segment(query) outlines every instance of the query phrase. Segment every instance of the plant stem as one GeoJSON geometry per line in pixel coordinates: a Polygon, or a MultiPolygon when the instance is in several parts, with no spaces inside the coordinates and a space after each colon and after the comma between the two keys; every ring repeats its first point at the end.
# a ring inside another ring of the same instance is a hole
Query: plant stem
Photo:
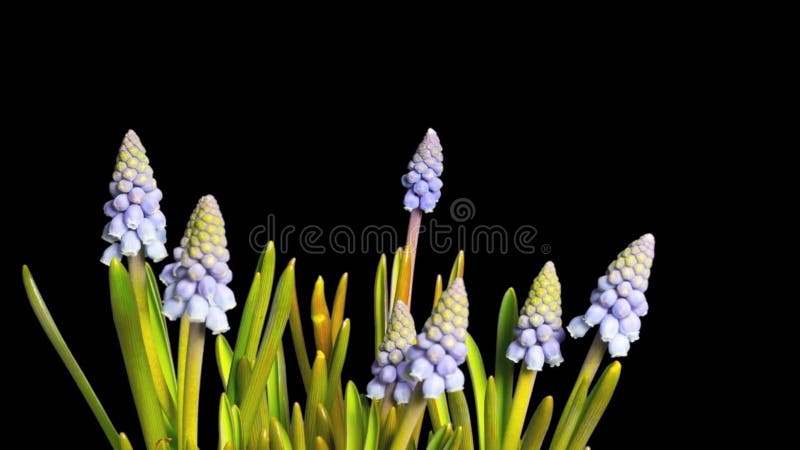
{"type": "Polygon", "coordinates": [[[421,389],[421,382],[413,391],[410,401],[406,407],[405,412],[401,421],[396,430],[389,450],[405,450],[414,432],[419,419],[425,410],[427,402],[423,397],[421,389]]]}
{"type": "Polygon", "coordinates": [[[205,327],[204,323],[191,323],[189,332],[184,387],[183,406],[182,413],[183,429],[182,427],[183,436],[181,445],[187,445],[189,449],[194,449],[197,445],[199,400],[202,363],[204,349],[205,327]]]}
{"type": "Polygon", "coordinates": [[[408,295],[407,304],[410,305],[410,299],[412,291],[414,269],[421,221],[423,213],[420,208],[415,208],[410,214],[407,236],[406,247],[409,251],[410,255],[410,271],[408,285],[408,295]]]}
{"type": "Polygon", "coordinates": [[[516,450],[519,445],[520,437],[536,377],[537,372],[523,367],[518,378],[516,389],[512,400],[509,418],[503,438],[502,450],[516,450]]]}

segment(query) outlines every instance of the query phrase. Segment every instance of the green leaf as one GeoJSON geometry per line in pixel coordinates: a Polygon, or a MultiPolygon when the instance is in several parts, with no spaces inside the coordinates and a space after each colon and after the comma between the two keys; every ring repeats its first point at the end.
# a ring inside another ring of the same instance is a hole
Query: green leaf
{"type": "Polygon", "coordinates": [[[226,338],[220,333],[215,340],[215,351],[217,367],[224,387],[228,385],[229,377],[231,370],[230,370],[233,358],[233,352],[226,338]]]}
{"type": "Polygon", "coordinates": [[[256,273],[252,281],[245,304],[244,310],[235,345],[229,374],[227,378],[229,382],[225,388],[230,398],[235,402],[240,400],[241,394],[238,385],[238,377],[235,373],[238,367],[238,363],[244,356],[247,345],[248,336],[254,308],[258,298],[258,292],[261,281],[261,273],[256,273]]]}
{"type": "Polygon", "coordinates": [[[256,450],[270,450],[270,434],[269,430],[265,427],[266,428],[262,428],[257,439],[256,450]]]}
{"type": "Polygon", "coordinates": [[[618,383],[621,371],[621,364],[617,361],[608,365],[598,380],[587,400],[580,420],[577,425],[568,450],[583,450],[586,446],[590,437],[607,407],[618,383]]]}
{"type": "Polygon", "coordinates": [[[288,320],[292,300],[295,295],[294,268],[294,260],[292,260],[282,274],[278,283],[275,299],[262,340],[255,364],[251,383],[245,392],[241,404],[242,424],[245,431],[250,430],[258,410],[261,395],[265,392],[268,380],[269,373],[275,361],[275,356],[288,320]]]}
{"type": "Polygon", "coordinates": [[[328,376],[328,385],[327,395],[325,401],[326,408],[332,408],[334,399],[337,393],[335,388],[341,385],[341,376],[344,364],[348,346],[350,334],[350,322],[347,318],[343,323],[333,350],[328,376]]]}
{"type": "Polygon", "coordinates": [[[311,387],[309,391],[305,408],[305,416],[306,438],[307,446],[311,448],[314,444],[313,438],[317,436],[317,421],[318,417],[317,412],[317,405],[321,403],[325,398],[327,390],[327,364],[325,354],[318,350],[316,356],[312,369],[312,374],[311,387]]]}
{"type": "Polygon", "coordinates": [[[223,450],[228,443],[235,443],[234,431],[233,426],[233,421],[231,415],[231,409],[229,400],[226,394],[222,392],[220,400],[218,416],[218,426],[219,430],[218,449],[223,450]]]}
{"type": "Polygon", "coordinates": [[[241,414],[238,405],[232,405],[231,410],[231,415],[233,428],[233,432],[235,441],[234,446],[235,449],[243,449],[242,444],[243,438],[241,420],[241,414]]]}
{"type": "Polygon", "coordinates": [[[450,277],[449,276],[448,286],[457,278],[464,278],[464,261],[465,259],[464,250],[459,251],[459,252],[451,270],[450,277]]]}
{"type": "Polygon", "coordinates": [[[486,385],[487,379],[483,361],[477,345],[471,335],[467,334],[466,344],[468,349],[467,357],[467,361],[471,382],[472,382],[478,428],[479,442],[485,442],[485,412],[484,414],[486,385]]]}
{"type": "Polygon", "coordinates": [[[447,394],[451,408],[453,420],[453,425],[463,429],[463,438],[461,448],[468,450],[473,450],[474,446],[469,408],[463,391],[455,391],[447,394]]]}
{"type": "Polygon", "coordinates": [[[319,403],[317,406],[317,422],[316,427],[318,436],[322,437],[330,447],[334,447],[333,438],[333,427],[330,414],[323,404],[319,403]]]}
{"type": "Polygon", "coordinates": [[[152,336],[157,358],[169,393],[171,405],[171,411],[176,414],[177,396],[177,391],[176,376],[168,333],[166,326],[166,322],[161,310],[162,303],[159,291],[157,279],[150,265],[145,262],[147,295],[149,304],[150,323],[152,331],[152,336]]]}
{"type": "Polygon", "coordinates": [[[292,413],[291,436],[291,440],[294,450],[305,450],[305,434],[303,418],[303,413],[299,404],[300,403],[294,402],[292,413]]]}
{"type": "Polygon", "coordinates": [[[311,308],[311,315],[316,347],[318,351],[322,351],[329,358],[331,354],[331,320],[324,293],[324,280],[320,275],[316,281],[312,295],[311,308]]]}
{"type": "MultiPolygon", "coordinates": [[[[275,251],[274,244],[270,241],[262,253],[259,263],[261,270],[255,274],[243,311],[234,351],[233,361],[237,361],[244,356],[251,360],[255,360],[259,342],[263,328],[266,314],[269,304],[274,277],[275,265],[275,251]]],[[[233,398],[241,403],[242,397],[236,386],[237,378],[233,372],[229,377],[232,381],[229,387],[229,393],[233,398]]],[[[235,371],[238,367],[234,364],[231,369],[235,371]]]]}
{"type": "Polygon", "coordinates": [[[514,371],[514,363],[505,356],[508,346],[514,338],[513,330],[518,320],[518,313],[519,309],[516,295],[513,288],[509,288],[505,293],[501,304],[498,317],[495,362],[495,375],[499,416],[498,418],[500,430],[504,430],[508,422],[511,405],[514,371]]]}
{"type": "Polygon", "coordinates": [[[130,384],[148,450],[152,449],[159,440],[167,436],[161,413],[161,409],[156,392],[143,342],[142,331],[138,317],[137,306],[130,280],[127,272],[118,259],[114,258],[110,263],[109,276],[113,317],[119,339],[130,384]]]}
{"type": "Polygon", "coordinates": [[[337,339],[340,328],[341,329],[344,318],[344,312],[348,280],[348,274],[344,273],[340,279],[335,295],[331,316],[331,341],[335,343],[337,339]]]}
{"type": "Polygon", "coordinates": [[[365,433],[363,450],[378,450],[379,424],[378,411],[375,402],[372,402],[370,406],[366,432],[365,433]]]}
{"type": "Polygon", "coordinates": [[[579,379],[569,398],[553,436],[550,447],[551,450],[561,450],[566,449],[570,441],[574,429],[580,418],[587,397],[589,383],[588,378],[585,376],[579,379]]]}
{"type": "Polygon", "coordinates": [[[393,261],[391,266],[390,289],[387,306],[386,313],[388,319],[388,312],[390,312],[396,297],[397,288],[404,251],[402,247],[399,247],[394,254],[393,261]]]}
{"type": "Polygon", "coordinates": [[[293,450],[290,438],[286,430],[277,418],[273,417],[270,423],[270,439],[273,450],[293,450]]]}
{"type": "Polygon", "coordinates": [[[538,450],[541,448],[543,442],[551,420],[553,408],[553,396],[546,396],[540,403],[534,412],[523,438],[523,443],[521,448],[525,449],[538,450]]]}
{"type": "Polygon", "coordinates": [[[381,255],[375,279],[374,292],[374,300],[375,340],[374,344],[376,358],[379,351],[379,346],[383,341],[387,324],[387,305],[388,299],[386,289],[386,259],[385,255],[381,255]]]}
{"type": "Polygon", "coordinates": [[[438,450],[442,446],[445,439],[448,431],[452,432],[452,427],[449,423],[447,426],[441,428],[431,435],[426,446],[426,450],[438,450]]]}
{"type": "Polygon", "coordinates": [[[121,432],[118,437],[119,444],[119,448],[122,450],[133,450],[133,448],[129,440],[124,432],[121,432]]]}
{"type": "Polygon", "coordinates": [[[96,394],[63,338],[50,313],[27,266],[22,266],[22,273],[23,282],[28,299],[36,317],[54,348],[69,372],[104,432],[114,450],[120,448],[120,437],[96,394]]]}
{"type": "MultiPolygon", "coordinates": [[[[487,383],[485,398],[484,420],[485,428],[485,442],[483,442],[481,448],[484,450],[500,450],[501,436],[498,410],[496,385],[493,377],[489,376],[487,383]]],[[[522,447],[526,449],[529,447],[522,447]]]]}
{"type": "Polygon", "coordinates": [[[389,410],[380,429],[379,446],[380,449],[387,449],[392,441],[395,434],[398,423],[397,406],[392,406],[389,410]]]}
{"type": "Polygon", "coordinates": [[[358,391],[354,383],[351,381],[347,383],[345,392],[346,402],[347,450],[363,450],[362,435],[362,418],[361,403],[358,391]]]}
{"type": "MultiPolygon", "coordinates": [[[[295,354],[306,394],[309,393],[311,381],[311,368],[304,336],[299,305],[296,292],[291,303],[289,322],[290,330],[295,354]]],[[[298,446],[295,443],[295,448],[298,446]]]]}
{"type": "Polygon", "coordinates": [[[286,429],[290,428],[289,418],[290,420],[288,393],[288,382],[286,374],[286,365],[282,342],[278,347],[276,359],[268,379],[268,395],[270,412],[270,416],[278,418],[282,426],[286,429]]]}
{"type": "Polygon", "coordinates": [[[313,441],[313,448],[316,450],[329,450],[329,447],[323,438],[319,436],[317,436],[313,441]]]}
{"type": "Polygon", "coordinates": [[[442,448],[442,450],[458,450],[463,442],[463,431],[464,431],[462,427],[457,427],[454,433],[450,437],[447,441],[442,448]]]}

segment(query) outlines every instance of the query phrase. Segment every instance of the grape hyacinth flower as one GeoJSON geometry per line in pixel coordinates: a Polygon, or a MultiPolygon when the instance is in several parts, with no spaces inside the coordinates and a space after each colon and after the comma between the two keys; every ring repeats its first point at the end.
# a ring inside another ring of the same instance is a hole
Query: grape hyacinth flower
{"type": "Polygon", "coordinates": [[[443,158],[442,147],[436,132],[429,128],[426,134],[408,165],[409,172],[402,177],[402,185],[408,189],[403,200],[406,211],[412,211],[417,208],[427,213],[432,212],[441,196],[441,190],[443,183],[440,178],[443,172],[443,158]]]}
{"type": "Polygon", "coordinates": [[[608,344],[608,351],[613,358],[627,356],[631,343],[638,340],[642,317],[648,313],[648,304],[645,296],[654,256],[655,240],[653,234],[645,234],[628,246],[609,266],[605,276],[598,278],[598,287],[591,293],[591,305],[583,316],[575,317],[566,328],[574,338],[583,337],[592,326],[599,325],[600,338],[608,344]]]}
{"type": "Polygon", "coordinates": [[[121,260],[123,256],[136,256],[143,248],[144,254],[155,262],[162,261],[168,254],[165,246],[166,240],[166,219],[159,205],[163,193],[158,189],[144,147],[134,130],[128,130],[117,155],[115,168],[109,187],[109,192],[113,198],[104,204],[104,213],[111,219],[105,227],[102,235],[103,239],[111,244],[104,252],[100,261],[108,266],[114,257],[121,260]]]}
{"type": "Polygon", "coordinates": [[[164,293],[163,313],[169,320],[177,320],[186,312],[191,322],[202,323],[215,335],[228,331],[230,327],[225,312],[236,306],[234,294],[227,284],[232,280],[232,274],[227,264],[230,257],[226,241],[224,224],[217,201],[212,195],[206,195],[200,199],[188,222],[186,230],[179,247],[175,248],[173,254],[175,262],[165,266],[160,275],[160,279],[167,287],[164,293]]]}
{"type": "Polygon", "coordinates": [[[427,399],[437,398],[443,391],[453,392],[463,390],[465,377],[459,366],[465,362],[467,353],[466,343],[469,309],[468,299],[462,278],[456,278],[450,286],[444,291],[431,316],[426,322],[422,333],[418,334],[416,344],[409,348],[407,354],[408,365],[404,374],[407,379],[422,383],[422,393],[427,399]]]}
{"type": "Polygon", "coordinates": [[[518,322],[513,331],[517,338],[508,345],[506,357],[516,363],[524,359],[528,369],[535,371],[541,371],[545,361],[552,367],[560,365],[563,360],[560,348],[560,344],[565,338],[561,317],[561,287],[553,262],[547,262],[533,282],[526,301],[520,311],[518,322]]]}
{"type": "Polygon", "coordinates": [[[416,341],[416,331],[414,321],[408,308],[402,301],[397,301],[394,305],[387,332],[379,348],[378,356],[372,366],[373,379],[367,384],[367,397],[374,399],[380,399],[384,398],[386,390],[391,383],[397,382],[394,388],[393,397],[396,403],[401,404],[408,403],[412,391],[416,383],[397,376],[404,372],[407,364],[405,360],[407,351],[416,341]]]}

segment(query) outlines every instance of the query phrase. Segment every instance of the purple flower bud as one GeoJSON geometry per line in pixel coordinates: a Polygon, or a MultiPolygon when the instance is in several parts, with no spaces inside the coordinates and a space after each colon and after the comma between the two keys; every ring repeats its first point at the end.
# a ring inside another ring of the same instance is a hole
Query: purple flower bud
{"type": "Polygon", "coordinates": [[[625,298],[619,298],[615,303],[612,308],[612,314],[619,319],[622,319],[628,316],[631,312],[631,306],[625,298]]]}
{"type": "Polygon", "coordinates": [[[426,354],[428,360],[433,363],[436,364],[446,353],[443,347],[438,344],[436,344],[429,348],[426,354]]]}
{"type": "Polygon", "coordinates": [[[114,202],[110,200],[105,203],[103,207],[103,211],[106,216],[111,218],[115,217],[118,213],[118,211],[114,208],[113,203],[114,202]]]}
{"type": "Polygon", "coordinates": [[[541,371],[543,367],[545,360],[544,354],[542,348],[537,345],[527,348],[524,359],[528,370],[541,371]]]}
{"type": "Polygon", "coordinates": [[[187,303],[172,299],[169,299],[164,301],[162,308],[162,314],[170,320],[176,320],[180,318],[183,314],[186,304],[187,303]]]}
{"type": "Polygon", "coordinates": [[[631,314],[619,321],[619,333],[624,335],[628,338],[630,342],[634,342],[639,339],[639,334],[641,326],[641,321],[639,317],[635,314],[631,314]]]}
{"type": "Polygon", "coordinates": [[[524,347],[528,347],[536,344],[537,340],[536,338],[537,332],[534,328],[527,328],[529,329],[522,330],[516,342],[518,342],[520,346],[524,347]]]}
{"type": "Polygon", "coordinates": [[[587,310],[586,314],[584,316],[584,322],[591,327],[597,324],[605,317],[607,313],[607,309],[598,304],[592,304],[587,310]]]}
{"type": "Polygon", "coordinates": [[[189,279],[184,278],[179,280],[176,285],[175,294],[177,299],[185,301],[195,295],[197,284],[196,282],[189,279]]]}
{"type": "Polygon", "coordinates": [[[394,382],[397,374],[396,369],[393,365],[387,365],[382,368],[380,373],[379,378],[381,382],[386,384],[394,382]]]}
{"type": "Polygon", "coordinates": [[[406,193],[405,197],[403,197],[403,205],[407,211],[413,211],[414,209],[419,208],[419,198],[410,188],[406,193]]]}
{"type": "Polygon", "coordinates": [[[213,298],[213,302],[224,311],[227,311],[235,307],[236,305],[235,297],[233,291],[225,285],[220,284],[216,284],[215,293],[213,298]]]}
{"type": "Polygon", "coordinates": [[[144,214],[140,206],[133,204],[135,205],[130,205],[124,213],[124,221],[127,227],[132,230],[136,230],[138,226],[144,219],[144,214]]]}
{"type": "Polygon", "coordinates": [[[206,274],[206,270],[201,263],[194,263],[188,270],[188,276],[191,280],[198,281],[203,278],[206,274]]]}
{"type": "Polygon", "coordinates": [[[142,219],[136,231],[139,238],[143,244],[147,245],[152,243],[157,240],[157,236],[156,229],[152,222],[148,219],[142,219]]]}
{"type": "Polygon", "coordinates": [[[230,329],[226,314],[219,308],[215,306],[209,306],[205,319],[206,327],[211,331],[213,335],[217,335],[226,332],[230,329]]]}
{"type": "Polygon", "coordinates": [[[113,207],[116,211],[121,212],[125,212],[130,205],[127,194],[118,194],[113,200],[113,207]]]}
{"type": "Polygon", "coordinates": [[[120,246],[120,250],[123,256],[133,256],[137,255],[141,248],[141,242],[138,237],[135,231],[129,230],[122,237],[120,246]]]}
{"type": "Polygon", "coordinates": [[[465,378],[463,373],[460,369],[456,368],[454,372],[444,377],[446,392],[453,392],[462,391],[464,387],[465,378]]]}
{"type": "Polygon", "coordinates": [[[433,364],[423,357],[424,358],[419,358],[413,361],[408,369],[408,377],[412,380],[417,381],[421,381],[426,379],[431,376],[434,369],[433,364]]]}
{"type": "Polygon", "coordinates": [[[117,258],[118,260],[122,260],[122,255],[120,249],[119,243],[113,243],[105,249],[102,256],[100,262],[106,265],[110,265],[110,263],[113,258],[117,258]]]}
{"type": "Polygon", "coordinates": [[[648,302],[645,300],[638,306],[632,310],[632,312],[641,318],[647,315],[649,308],[648,302]]]}
{"type": "Polygon", "coordinates": [[[174,275],[173,271],[179,263],[171,263],[164,266],[159,276],[161,282],[168,286],[178,281],[174,275]]]}
{"type": "Polygon", "coordinates": [[[128,194],[128,199],[131,204],[141,204],[145,196],[145,192],[139,187],[133,187],[128,194]]]}
{"type": "Polygon", "coordinates": [[[395,386],[393,397],[396,403],[401,404],[405,404],[409,402],[412,390],[415,385],[416,384],[405,381],[399,381],[395,386]]]}
{"type": "Polygon", "coordinates": [[[539,342],[544,342],[550,339],[552,335],[552,329],[548,324],[543,324],[537,328],[536,331],[537,338],[539,342]]]}
{"type": "Polygon", "coordinates": [[[207,300],[198,295],[193,295],[188,301],[186,311],[191,322],[205,322],[209,311],[209,304],[207,300]]]}
{"type": "Polygon", "coordinates": [[[605,291],[600,295],[599,300],[600,305],[605,308],[609,308],[613,306],[616,301],[618,297],[616,292],[613,288],[609,290],[605,291]]]}
{"type": "Polygon", "coordinates": [[[425,379],[422,385],[422,390],[424,398],[429,399],[434,399],[439,397],[444,391],[445,387],[444,378],[439,375],[434,373],[425,379]]]}
{"type": "Polygon", "coordinates": [[[386,389],[386,385],[376,378],[375,378],[367,384],[366,392],[366,396],[369,398],[378,400],[384,398],[386,389]]]}
{"type": "Polygon", "coordinates": [[[156,241],[146,245],[145,250],[145,256],[149,258],[155,262],[159,262],[168,256],[168,253],[165,246],[161,240],[156,240],[156,241]]]}
{"type": "Polygon", "coordinates": [[[612,338],[618,334],[619,328],[619,320],[612,315],[606,315],[603,319],[600,324],[599,330],[601,337],[604,342],[609,342],[612,338]]]}
{"type": "Polygon", "coordinates": [[[567,330],[573,338],[580,338],[584,336],[588,332],[591,327],[586,323],[583,316],[577,316],[571,320],[568,326],[567,325],[567,330]]]}
{"type": "Polygon", "coordinates": [[[211,302],[213,300],[216,292],[217,284],[213,277],[208,276],[204,276],[199,282],[197,286],[197,293],[211,302]]]}
{"type": "Polygon", "coordinates": [[[128,229],[124,222],[122,213],[118,213],[108,224],[108,235],[119,240],[121,239],[124,234],[128,231],[128,229]]]}
{"type": "Polygon", "coordinates": [[[443,376],[447,376],[457,370],[458,370],[458,366],[455,360],[449,355],[444,355],[441,359],[436,365],[436,372],[443,376]]]}
{"type": "Polygon", "coordinates": [[[620,334],[618,334],[609,341],[608,348],[609,352],[612,357],[622,357],[627,356],[628,352],[630,348],[630,342],[627,337],[620,334]]]}
{"type": "Polygon", "coordinates": [[[510,360],[516,363],[523,359],[525,355],[526,347],[521,346],[518,340],[510,342],[506,352],[506,357],[510,360]]]}
{"type": "Polygon", "coordinates": [[[646,301],[646,298],[643,292],[637,290],[633,290],[627,298],[628,304],[633,308],[637,307],[646,301]]]}
{"type": "Polygon", "coordinates": [[[543,353],[545,357],[546,362],[552,367],[556,367],[560,365],[564,360],[557,340],[551,339],[541,345],[543,353]]]}

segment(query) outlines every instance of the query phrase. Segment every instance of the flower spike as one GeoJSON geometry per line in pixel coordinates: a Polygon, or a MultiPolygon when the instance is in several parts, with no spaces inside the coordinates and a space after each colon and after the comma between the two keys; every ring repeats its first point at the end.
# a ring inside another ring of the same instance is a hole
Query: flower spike
{"type": "Polygon", "coordinates": [[[560,365],[563,360],[559,344],[564,340],[565,334],[562,328],[561,312],[561,287],[553,262],[547,262],[533,282],[527,300],[521,309],[517,325],[515,326],[514,333],[517,337],[508,347],[506,357],[516,363],[524,359],[528,370],[541,371],[545,361],[552,367],[560,365]]]}
{"type": "Polygon", "coordinates": [[[441,195],[442,182],[440,178],[443,172],[443,158],[442,147],[436,133],[433,129],[429,129],[408,165],[409,172],[402,177],[402,185],[408,189],[403,201],[406,210],[411,211],[418,208],[428,213],[433,211],[441,195]]]}
{"type": "Polygon", "coordinates": [[[129,130],[125,136],[117,156],[115,167],[109,187],[109,192],[112,197],[103,207],[104,212],[110,219],[103,232],[102,238],[110,243],[99,260],[108,266],[113,258],[120,259],[124,256],[136,256],[142,249],[147,257],[157,262],[167,257],[166,242],[166,219],[160,208],[162,193],[158,188],[145,149],[138,136],[133,130],[129,130]]]}
{"type": "Polygon", "coordinates": [[[394,305],[387,332],[379,348],[378,356],[372,366],[372,372],[374,377],[367,386],[367,396],[374,399],[383,399],[389,385],[396,381],[393,397],[398,404],[408,403],[412,391],[416,383],[399,377],[398,373],[402,374],[407,364],[405,360],[407,349],[416,342],[416,331],[414,321],[407,306],[399,300],[394,305]]]}
{"type": "Polygon", "coordinates": [[[451,392],[463,390],[464,384],[464,374],[458,366],[465,362],[467,353],[466,341],[468,324],[469,306],[468,299],[462,278],[456,278],[453,282],[443,293],[432,314],[425,324],[422,332],[417,337],[417,342],[407,352],[408,365],[404,374],[405,378],[412,381],[423,382],[422,391],[425,398],[435,398],[445,391],[451,392]]]}
{"type": "Polygon", "coordinates": [[[648,313],[648,305],[645,295],[648,285],[654,257],[655,240],[653,234],[645,234],[628,246],[609,266],[605,276],[599,278],[597,287],[590,296],[591,305],[584,315],[573,318],[567,328],[573,338],[583,337],[592,326],[599,325],[600,338],[608,344],[608,351],[612,357],[623,357],[627,355],[631,343],[638,340],[642,317],[648,313]]]}
{"type": "Polygon", "coordinates": [[[225,312],[236,306],[234,294],[227,284],[232,280],[232,274],[227,264],[230,257],[225,236],[224,223],[216,199],[209,194],[200,199],[197,206],[191,215],[180,246],[175,248],[173,254],[175,262],[165,266],[159,278],[167,285],[164,295],[163,313],[169,320],[178,320],[183,314],[187,314],[191,322],[203,322],[215,335],[228,331],[230,327],[225,312]]]}

